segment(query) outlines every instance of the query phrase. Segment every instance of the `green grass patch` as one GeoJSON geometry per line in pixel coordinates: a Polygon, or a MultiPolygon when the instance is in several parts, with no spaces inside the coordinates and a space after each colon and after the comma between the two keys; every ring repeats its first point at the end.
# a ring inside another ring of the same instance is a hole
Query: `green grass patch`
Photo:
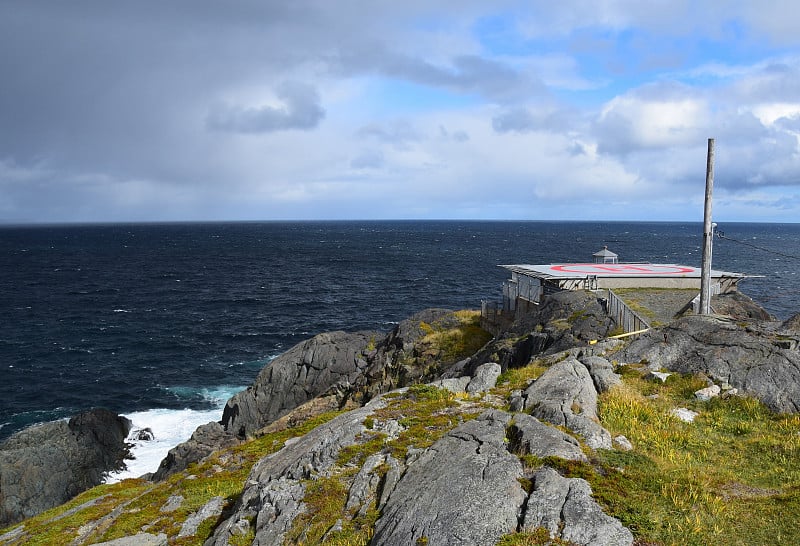
{"type": "Polygon", "coordinates": [[[791,514],[800,507],[800,415],[775,415],[757,400],[742,397],[718,398],[706,403],[695,401],[693,392],[707,385],[700,377],[673,375],[665,383],[645,381],[632,372],[625,375],[624,385],[600,396],[599,412],[602,423],[613,435],[624,434],[636,447],[633,452],[599,451],[591,464],[547,462],[565,475],[587,479],[591,483],[595,497],[606,509],[631,529],[640,541],[658,544],[800,544],[800,525],[791,514]],[[684,423],[671,415],[671,410],[680,406],[701,412],[693,423],[684,423]]]}
{"type": "Polygon", "coordinates": [[[539,378],[548,368],[542,362],[537,360],[530,363],[524,367],[508,369],[499,376],[497,380],[495,389],[492,390],[495,394],[507,396],[514,390],[523,390],[534,380],[539,378]]]}
{"type": "Polygon", "coordinates": [[[439,352],[438,358],[444,363],[457,361],[472,355],[492,339],[492,335],[480,327],[480,311],[470,310],[455,311],[452,315],[458,321],[454,327],[452,321],[444,320],[429,324],[421,321],[420,326],[425,335],[420,341],[421,346],[435,347],[439,352]]]}
{"type": "Polygon", "coordinates": [[[98,521],[120,506],[125,505],[121,513],[109,521],[109,525],[100,526],[87,538],[88,542],[106,541],[136,534],[145,528],[152,533],[164,532],[176,546],[202,545],[211,533],[216,522],[211,520],[203,523],[195,536],[176,539],[181,523],[189,515],[217,496],[225,498],[228,505],[232,505],[241,492],[246,478],[254,464],[263,457],[280,449],[289,438],[302,435],[342,412],[329,412],[308,421],[299,426],[261,437],[211,456],[204,463],[192,465],[185,471],[174,475],[162,482],[155,484],[142,480],[126,480],[117,484],[101,485],[86,491],[69,502],[25,521],[26,535],[17,543],[38,546],[70,543],[82,527],[98,521]],[[171,513],[161,513],[160,509],[171,495],[182,495],[185,500],[179,509],[171,513]],[[94,499],[99,499],[97,503],[67,515],[68,511],[94,499]]]}
{"type": "Polygon", "coordinates": [[[505,535],[496,543],[496,546],[569,546],[575,544],[558,538],[551,538],[548,530],[544,528],[540,527],[532,531],[518,532],[505,535]]]}

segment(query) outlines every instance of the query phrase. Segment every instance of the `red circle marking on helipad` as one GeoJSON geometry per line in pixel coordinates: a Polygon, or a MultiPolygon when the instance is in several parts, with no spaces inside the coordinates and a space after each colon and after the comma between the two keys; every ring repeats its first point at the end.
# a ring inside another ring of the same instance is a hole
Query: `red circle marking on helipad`
{"type": "Polygon", "coordinates": [[[625,264],[566,264],[562,265],[551,266],[551,270],[566,273],[576,273],[594,275],[640,275],[644,276],[655,275],[680,275],[695,272],[694,268],[675,265],[625,264]]]}

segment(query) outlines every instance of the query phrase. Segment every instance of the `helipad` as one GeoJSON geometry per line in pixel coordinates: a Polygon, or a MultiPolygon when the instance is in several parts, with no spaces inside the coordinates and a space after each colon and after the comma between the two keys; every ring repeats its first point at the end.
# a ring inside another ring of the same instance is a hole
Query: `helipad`
{"type": "MultiPolygon", "coordinates": [[[[573,263],[571,264],[530,265],[506,265],[500,266],[515,272],[540,277],[570,279],[592,276],[599,278],[635,277],[639,278],[658,277],[701,278],[701,268],[682,265],[672,264],[626,263],[606,264],[584,263],[573,263]]],[[[712,271],[712,276],[725,276],[740,277],[740,274],[720,271],[712,271]]]]}
{"type": "MultiPolygon", "coordinates": [[[[628,263],[563,263],[561,264],[537,265],[524,264],[500,266],[512,272],[511,284],[519,287],[520,293],[525,294],[533,301],[538,301],[540,293],[549,289],[573,290],[578,289],[628,288],[700,288],[701,268],[677,264],[628,263]]],[[[711,282],[719,285],[720,291],[724,292],[735,288],[740,279],[747,276],[743,274],[716,270],[711,270],[711,282]]]]}

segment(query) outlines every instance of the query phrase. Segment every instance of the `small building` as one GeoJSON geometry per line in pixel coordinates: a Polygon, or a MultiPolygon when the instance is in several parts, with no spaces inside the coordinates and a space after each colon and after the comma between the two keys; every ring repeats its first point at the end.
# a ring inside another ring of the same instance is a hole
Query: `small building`
{"type": "MultiPolygon", "coordinates": [[[[593,290],[627,288],[701,289],[701,268],[676,264],[620,263],[617,255],[605,248],[594,254],[595,263],[571,263],[540,265],[519,264],[499,266],[511,271],[511,278],[503,284],[503,313],[526,312],[529,306],[538,304],[544,295],[561,290],[593,290]]],[[[711,270],[712,293],[717,294],[735,291],[739,281],[748,275],[716,270],[711,270]]]]}
{"type": "Polygon", "coordinates": [[[608,250],[608,246],[604,246],[603,249],[593,254],[594,259],[594,263],[599,264],[618,264],[618,255],[608,250]]]}

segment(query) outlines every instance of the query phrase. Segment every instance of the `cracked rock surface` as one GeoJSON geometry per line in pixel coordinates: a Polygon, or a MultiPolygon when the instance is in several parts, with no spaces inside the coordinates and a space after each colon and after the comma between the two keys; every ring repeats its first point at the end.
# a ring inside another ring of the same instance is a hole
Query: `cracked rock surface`
{"type": "Polygon", "coordinates": [[[756,397],[775,412],[796,413],[800,410],[800,353],[797,349],[800,339],[796,331],[786,327],[771,328],[756,324],[743,328],[739,321],[719,316],[685,316],[666,326],[643,334],[614,356],[622,362],[646,362],[652,370],[665,369],[683,374],[703,373],[716,382],[726,382],[743,393],[756,397]]]}
{"type": "Polygon", "coordinates": [[[518,458],[509,453],[504,444],[505,429],[512,416],[500,411],[490,410],[476,419],[460,425],[431,446],[410,465],[391,493],[376,524],[372,545],[406,546],[415,544],[417,540],[426,539],[430,545],[464,545],[493,544],[504,534],[516,529],[524,502],[527,496],[518,479],[524,475],[518,458]]]}
{"type": "Polygon", "coordinates": [[[231,536],[238,534],[252,522],[255,526],[255,544],[282,544],[283,538],[297,516],[304,511],[303,500],[305,489],[302,481],[325,471],[334,463],[341,449],[356,442],[357,435],[364,431],[363,420],[384,403],[381,399],[376,399],[365,406],[338,416],[301,437],[279,451],[260,460],[253,468],[248,477],[241,497],[234,508],[234,512],[219,525],[213,536],[206,541],[206,546],[223,546],[228,544],[231,536]]]}
{"type": "Polygon", "coordinates": [[[600,425],[597,413],[597,395],[592,378],[585,365],[575,358],[571,357],[554,364],[543,373],[525,392],[525,401],[524,408],[537,418],[558,426],[564,426],[581,436],[589,447],[596,449],[610,449],[612,445],[610,433],[600,425]]]}
{"type": "Polygon", "coordinates": [[[534,476],[534,488],[528,501],[524,517],[524,529],[531,530],[541,527],[547,528],[552,537],[557,537],[572,543],[589,546],[630,546],[633,541],[633,534],[617,520],[605,514],[600,507],[591,497],[591,488],[585,480],[577,478],[564,478],[551,468],[543,467],[534,476]]]}

